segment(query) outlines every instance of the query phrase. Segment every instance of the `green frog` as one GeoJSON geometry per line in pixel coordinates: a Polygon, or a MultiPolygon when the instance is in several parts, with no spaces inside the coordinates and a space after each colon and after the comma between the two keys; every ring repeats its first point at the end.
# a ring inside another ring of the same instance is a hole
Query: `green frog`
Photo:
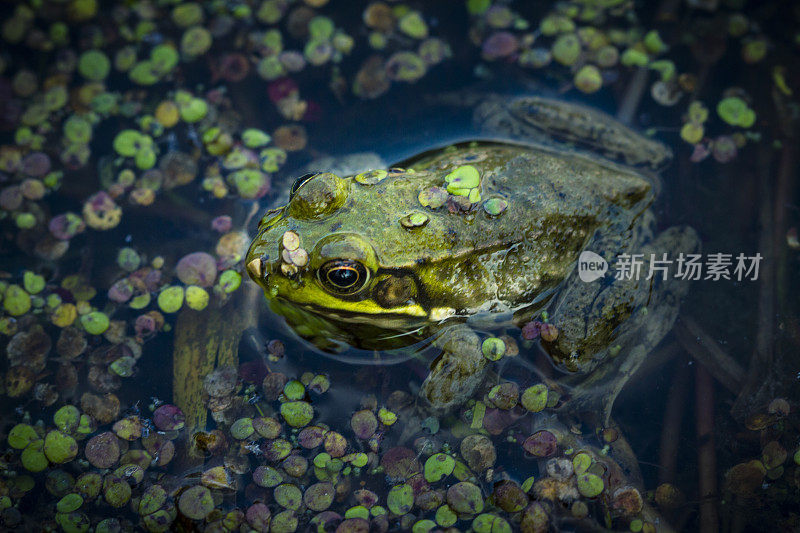
{"type": "Polygon", "coordinates": [[[493,125],[494,140],[465,142],[421,154],[392,167],[342,177],[328,172],[309,174],[295,181],[287,204],[264,215],[246,258],[247,272],[264,290],[270,305],[297,333],[324,351],[337,351],[347,346],[384,351],[428,343],[439,351],[419,392],[426,408],[443,413],[469,400],[483,380],[497,344],[482,344],[485,338],[538,317],[554,327],[540,345],[566,374],[564,382],[570,390],[571,407],[602,410],[607,418],[616,394],[673,324],[687,283],[674,278],[672,271],[650,277],[645,266],[638,276],[616,276],[611,267],[594,281],[583,281],[578,264],[590,251],[596,268],[626,256],[669,258],[697,251],[698,240],[692,229],[675,227],[656,234],[652,205],[659,189],[659,179],[651,172],[620,164],[570,144],[542,143],[542,122],[526,116],[546,106],[550,117],[545,129],[595,150],[600,143],[608,156],[660,166],[668,149],[637,134],[603,114],[563,102],[521,98],[495,101],[497,115],[505,112],[506,136],[493,125]],[[570,137],[564,134],[582,113],[580,124],[570,137]],[[525,121],[537,125],[531,136],[524,135],[525,121]],[[512,129],[508,117],[517,119],[512,129]]]}

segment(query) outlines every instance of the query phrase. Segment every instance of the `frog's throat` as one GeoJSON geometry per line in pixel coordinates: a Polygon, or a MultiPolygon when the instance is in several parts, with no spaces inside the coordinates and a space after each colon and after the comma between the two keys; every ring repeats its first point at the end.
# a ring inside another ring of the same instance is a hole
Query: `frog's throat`
{"type": "Polygon", "coordinates": [[[380,312],[370,312],[371,309],[359,309],[352,311],[335,310],[310,303],[302,303],[276,297],[271,307],[284,316],[291,315],[291,309],[308,318],[312,317],[318,321],[324,322],[339,329],[345,328],[349,325],[367,325],[384,330],[391,330],[397,334],[412,333],[417,331],[428,323],[427,315],[420,306],[405,306],[409,308],[397,308],[398,312],[392,312],[380,307],[380,312]]]}
{"type": "Polygon", "coordinates": [[[277,314],[283,317],[288,325],[301,337],[309,341],[325,353],[340,353],[348,346],[373,350],[388,350],[410,346],[420,341],[428,324],[425,320],[415,319],[411,317],[395,316],[391,317],[385,316],[374,317],[370,316],[343,316],[343,313],[331,313],[326,310],[321,312],[317,309],[280,298],[268,298],[270,308],[277,314]]]}

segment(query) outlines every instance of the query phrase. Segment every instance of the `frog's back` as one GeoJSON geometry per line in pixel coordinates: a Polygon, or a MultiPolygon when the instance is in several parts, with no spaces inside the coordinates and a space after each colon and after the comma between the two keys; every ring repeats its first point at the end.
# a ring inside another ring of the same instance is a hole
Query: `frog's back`
{"type": "Polygon", "coordinates": [[[333,232],[357,233],[373,244],[382,269],[412,272],[427,291],[426,297],[431,307],[446,307],[471,315],[479,308],[517,307],[530,301],[543,291],[558,284],[573,267],[579,253],[597,231],[622,231],[652,202],[653,182],[637,171],[584,155],[541,147],[489,142],[472,142],[434,151],[405,162],[411,172],[391,172],[383,180],[367,185],[353,178],[345,202],[326,230],[333,232]],[[443,206],[421,204],[420,194],[446,187],[445,177],[468,165],[478,171],[480,200],[475,202],[456,202],[452,194],[443,206]],[[497,201],[506,208],[497,212],[497,201]]]}

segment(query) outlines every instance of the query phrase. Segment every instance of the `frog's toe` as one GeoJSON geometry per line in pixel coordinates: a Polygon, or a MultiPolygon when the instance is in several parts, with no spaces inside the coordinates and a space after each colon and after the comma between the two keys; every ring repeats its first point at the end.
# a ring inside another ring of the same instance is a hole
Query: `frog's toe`
{"type": "Polygon", "coordinates": [[[421,386],[420,397],[426,408],[435,412],[447,412],[466,402],[471,397],[482,381],[487,360],[482,356],[479,337],[471,330],[463,325],[445,330],[433,343],[443,349],[442,353],[433,363],[429,374],[421,386]]]}
{"type": "Polygon", "coordinates": [[[485,364],[479,360],[471,363],[465,362],[452,354],[444,353],[436,362],[430,373],[421,386],[420,397],[427,408],[434,412],[442,413],[450,411],[461,405],[471,398],[483,380],[485,364]]]}

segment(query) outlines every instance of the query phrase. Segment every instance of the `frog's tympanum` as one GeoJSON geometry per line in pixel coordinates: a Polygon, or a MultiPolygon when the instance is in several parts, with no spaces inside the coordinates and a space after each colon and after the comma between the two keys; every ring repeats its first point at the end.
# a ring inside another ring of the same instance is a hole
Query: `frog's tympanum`
{"type": "MultiPolygon", "coordinates": [[[[557,338],[541,344],[557,365],[572,374],[571,396],[581,408],[598,407],[590,402],[602,401],[606,414],[621,387],[674,322],[686,282],[660,272],[647,279],[650,253],[659,259],[697,251],[697,240],[692,230],[674,227],[654,235],[654,215],[650,208],[658,189],[657,177],[565,146],[473,141],[427,153],[388,170],[375,170],[344,178],[327,172],[304,176],[294,184],[288,205],[265,214],[245,260],[251,277],[262,286],[273,310],[284,316],[296,332],[324,350],[333,351],[343,344],[368,349],[387,350],[429,339],[441,351],[419,393],[431,409],[444,410],[466,401],[482,381],[487,360],[481,352],[481,339],[488,332],[544,316],[559,329],[557,338]],[[613,265],[626,254],[646,259],[640,274],[616,280],[613,267],[600,279],[587,283],[578,276],[578,258],[587,249],[613,265]]],[[[637,137],[614,143],[613,150],[621,153],[653,151],[653,141],[637,137]]],[[[601,126],[620,135],[637,135],[618,124],[601,126]]]]}

